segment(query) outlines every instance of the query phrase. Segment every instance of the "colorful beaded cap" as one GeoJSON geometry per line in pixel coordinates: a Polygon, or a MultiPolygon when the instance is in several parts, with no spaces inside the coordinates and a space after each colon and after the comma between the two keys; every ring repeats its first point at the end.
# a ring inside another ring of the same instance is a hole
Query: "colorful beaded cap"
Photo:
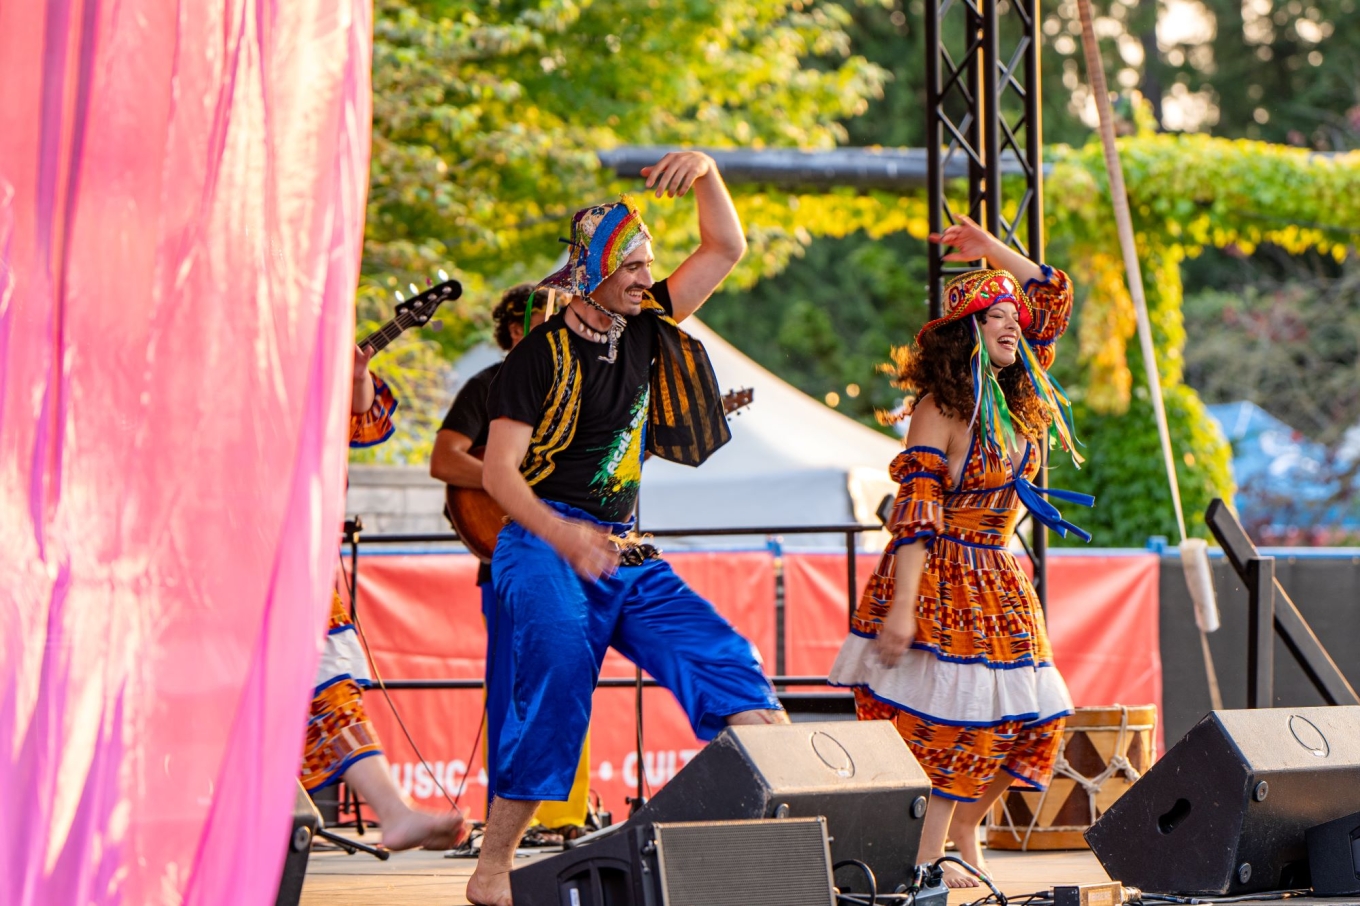
{"type": "Polygon", "coordinates": [[[541,286],[557,288],[573,295],[586,297],[617,269],[625,258],[651,237],[637,209],[624,195],[619,202],[597,205],[580,210],[573,216],[570,240],[565,240],[571,249],[565,266],[542,281],[541,286]]]}
{"type": "Polygon", "coordinates": [[[917,344],[926,332],[984,310],[1001,302],[1011,302],[1016,306],[1018,319],[1022,329],[1028,329],[1033,321],[1033,306],[1030,300],[1013,275],[1003,270],[977,270],[957,277],[948,282],[943,290],[944,316],[926,323],[917,334],[917,344]]]}

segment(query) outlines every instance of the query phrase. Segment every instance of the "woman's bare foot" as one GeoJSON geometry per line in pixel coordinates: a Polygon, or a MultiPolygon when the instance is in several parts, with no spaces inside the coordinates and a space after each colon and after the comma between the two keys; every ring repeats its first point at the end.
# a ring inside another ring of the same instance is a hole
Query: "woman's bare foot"
{"type": "Polygon", "coordinates": [[[479,863],[467,885],[465,897],[473,906],[513,906],[512,902],[509,871],[484,870],[483,866],[479,863]]]}
{"type": "Polygon", "coordinates": [[[397,851],[419,847],[429,850],[444,850],[456,848],[466,837],[470,830],[466,825],[462,814],[456,809],[440,814],[417,809],[408,809],[394,820],[390,819],[382,825],[382,845],[390,850],[397,851]]]}
{"type": "MultiPolygon", "coordinates": [[[[969,823],[966,815],[962,815],[958,810],[949,828],[949,837],[956,845],[958,857],[975,868],[985,876],[990,878],[990,875],[979,840],[979,825],[962,826],[969,823]]],[[[955,864],[956,869],[963,870],[955,864]]]]}
{"type": "Polygon", "coordinates": [[[944,884],[949,888],[974,888],[980,886],[980,881],[955,863],[945,861],[941,866],[944,884]]]}

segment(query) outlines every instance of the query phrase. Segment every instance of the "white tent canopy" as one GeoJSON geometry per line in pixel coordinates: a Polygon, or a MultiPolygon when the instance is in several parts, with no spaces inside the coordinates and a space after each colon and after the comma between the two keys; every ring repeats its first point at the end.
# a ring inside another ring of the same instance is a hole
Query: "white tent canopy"
{"type": "MultiPolygon", "coordinates": [[[[897,492],[886,471],[902,444],[826,407],[755,363],[696,319],[688,319],[682,327],[706,346],[722,389],[752,388],[753,405],[731,419],[732,439],[697,470],[652,457],[644,466],[639,515],[643,531],[662,529],[803,526],[877,522],[875,511],[885,495],[897,492]]],[[[662,547],[732,546],[734,538],[667,539],[662,547]]],[[[835,536],[784,536],[785,546],[823,545],[839,542],[835,536]]],[[[865,547],[881,547],[882,537],[865,538],[865,547]]]]}

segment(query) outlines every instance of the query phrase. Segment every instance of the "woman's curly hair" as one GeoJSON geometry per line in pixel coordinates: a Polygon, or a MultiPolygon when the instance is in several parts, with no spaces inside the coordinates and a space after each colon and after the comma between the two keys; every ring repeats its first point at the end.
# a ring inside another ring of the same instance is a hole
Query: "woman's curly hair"
{"type": "MultiPolygon", "coordinates": [[[[966,421],[971,418],[976,402],[973,390],[972,353],[976,340],[967,318],[961,319],[924,333],[920,342],[893,348],[891,352],[892,363],[883,365],[883,370],[893,376],[893,386],[910,394],[905,412],[909,414],[919,399],[930,393],[943,413],[966,421]]],[[[1018,358],[1015,363],[1001,370],[998,379],[1018,432],[1033,440],[1039,439],[1051,421],[1052,415],[1037,395],[1018,358]]]]}

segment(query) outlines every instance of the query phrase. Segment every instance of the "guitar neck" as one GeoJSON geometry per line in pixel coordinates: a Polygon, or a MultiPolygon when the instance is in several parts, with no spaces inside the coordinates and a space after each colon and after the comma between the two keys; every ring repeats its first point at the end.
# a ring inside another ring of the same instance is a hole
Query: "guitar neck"
{"type": "Polygon", "coordinates": [[[416,323],[413,317],[406,314],[399,314],[373,333],[366,337],[358,343],[360,348],[371,347],[375,353],[382,350],[405,331],[416,323]]]}

